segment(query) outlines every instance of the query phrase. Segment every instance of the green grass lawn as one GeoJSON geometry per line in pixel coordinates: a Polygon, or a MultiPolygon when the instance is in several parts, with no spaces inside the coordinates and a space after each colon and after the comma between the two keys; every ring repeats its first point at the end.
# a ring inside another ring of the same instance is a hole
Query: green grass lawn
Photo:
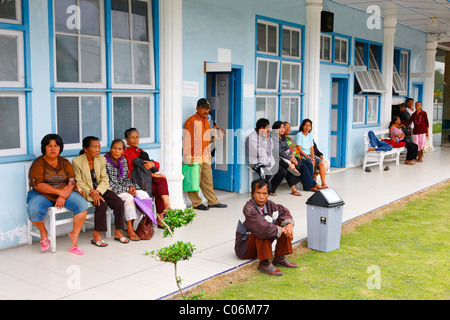
{"type": "Polygon", "coordinates": [[[450,296],[449,256],[450,250],[449,221],[450,209],[450,182],[437,187],[432,193],[426,192],[396,209],[386,212],[380,217],[358,227],[353,231],[342,235],[340,249],[326,253],[303,248],[290,255],[289,259],[299,264],[299,269],[282,269],[284,274],[280,277],[271,277],[256,271],[256,264],[251,265],[252,270],[245,280],[231,281],[221,291],[207,292],[202,299],[209,300],[219,299],[223,300],[242,299],[273,300],[277,299],[288,300],[312,299],[371,300],[395,300],[400,299],[415,300],[448,300],[450,296]]]}

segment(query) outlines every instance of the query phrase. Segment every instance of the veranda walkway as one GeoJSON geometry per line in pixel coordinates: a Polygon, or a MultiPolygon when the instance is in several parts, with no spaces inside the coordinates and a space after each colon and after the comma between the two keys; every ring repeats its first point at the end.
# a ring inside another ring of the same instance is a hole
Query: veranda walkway
{"type": "MultiPolygon", "coordinates": [[[[100,248],[90,245],[91,231],[81,234],[79,245],[87,253],[83,256],[76,256],[66,251],[70,243],[68,237],[58,237],[57,242],[57,253],[40,252],[38,243],[0,251],[0,299],[100,299],[104,300],[151,299],[163,299],[178,291],[175,283],[172,266],[143,255],[144,251],[150,251],[170,244],[171,239],[162,239],[162,229],[156,229],[154,237],[149,241],[131,242],[125,245],[111,239],[108,247],[100,248]]],[[[361,167],[335,171],[326,177],[328,185],[336,190],[345,202],[343,220],[347,221],[441,182],[450,178],[450,148],[436,148],[435,152],[425,155],[423,163],[410,166],[402,164],[398,167],[389,162],[390,171],[378,171],[374,166],[371,173],[364,172],[361,167]]],[[[244,203],[250,198],[249,194],[238,195],[234,193],[217,192],[221,201],[228,204],[228,209],[212,209],[206,212],[200,211],[192,224],[176,231],[176,239],[192,242],[197,247],[192,260],[179,263],[179,274],[183,281],[183,287],[191,286],[223,273],[235,270],[249,261],[240,260],[235,257],[233,248],[236,224],[241,214],[244,203]]],[[[271,199],[289,208],[296,222],[294,242],[299,242],[307,237],[306,221],[306,201],[313,193],[302,190],[303,197],[290,196],[288,186],[285,184],[280,186],[277,196],[271,199]]]]}

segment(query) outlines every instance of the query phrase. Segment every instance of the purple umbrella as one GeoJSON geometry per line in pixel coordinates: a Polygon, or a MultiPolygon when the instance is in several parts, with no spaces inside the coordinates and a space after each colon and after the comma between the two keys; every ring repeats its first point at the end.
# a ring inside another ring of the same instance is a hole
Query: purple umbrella
{"type": "Polygon", "coordinates": [[[157,224],[155,216],[153,212],[153,201],[151,198],[147,199],[141,199],[135,195],[134,200],[136,204],[142,212],[148,216],[155,225],[157,224]]]}

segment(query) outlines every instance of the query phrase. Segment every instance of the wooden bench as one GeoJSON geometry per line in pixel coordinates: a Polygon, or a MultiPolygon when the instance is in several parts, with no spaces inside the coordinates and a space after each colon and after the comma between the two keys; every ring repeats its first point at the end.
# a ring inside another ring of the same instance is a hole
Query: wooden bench
{"type": "MultiPolygon", "coordinates": [[[[71,211],[65,208],[59,209],[55,207],[49,207],[47,210],[47,214],[45,220],[48,233],[48,238],[50,242],[50,248],[52,253],[56,252],[56,227],[60,225],[68,224],[73,223],[73,216],[71,211]],[[57,216],[62,216],[70,212],[70,217],[68,217],[57,219],[57,216]]],[[[88,201],[88,214],[86,218],[85,223],[82,228],[82,232],[86,232],[86,223],[93,225],[94,223],[94,213],[89,213],[94,207],[92,203],[88,201]]],[[[33,228],[34,226],[27,216],[28,224],[28,244],[31,245],[33,236],[40,238],[40,234],[39,231],[34,231],[33,228]]],[[[106,214],[107,220],[107,226],[106,237],[111,239],[111,225],[112,209],[108,207],[106,214]]],[[[29,183],[28,173],[31,166],[31,163],[25,165],[25,175],[26,193],[31,190],[29,183]]]]}
{"type": "MultiPolygon", "coordinates": [[[[389,151],[369,151],[369,148],[371,148],[370,140],[368,135],[368,131],[363,133],[364,141],[364,150],[365,152],[363,166],[364,171],[368,166],[379,166],[379,170],[383,170],[383,165],[384,161],[395,161],[397,166],[399,166],[400,153],[406,151],[406,147],[397,148],[393,148],[389,151]]],[[[390,139],[390,134],[389,129],[383,129],[385,130],[372,131],[378,139],[390,139]]]]}

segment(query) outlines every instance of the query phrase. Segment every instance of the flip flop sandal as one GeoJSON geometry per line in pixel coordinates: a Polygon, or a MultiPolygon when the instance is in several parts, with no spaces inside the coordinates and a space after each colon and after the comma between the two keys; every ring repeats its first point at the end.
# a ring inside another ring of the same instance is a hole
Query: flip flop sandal
{"type": "Polygon", "coordinates": [[[103,239],[99,241],[95,241],[93,238],[91,241],[91,244],[95,245],[99,247],[105,247],[109,245],[103,240],[103,239]]]}
{"type": "Polygon", "coordinates": [[[121,238],[114,237],[114,240],[118,241],[125,244],[129,243],[129,240],[125,237],[119,237],[121,238]]]}
{"type": "Polygon", "coordinates": [[[73,253],[77,255],[83,255],[86,253],[77,246],[76,247],[70,248],[68,248],[68,251],[73,253]]]}
{"type": "Polygon", "coordinates": [[[41,247],[41,252],[45,251],[50,247],[48,238],[46,238],[40,241],[41,247]]]}
{"type": "Polygon", "coordinates": [[[301,196],[302,194],[300,192],[296,191],[295,192],[291,192],[290,194],[296,196],[301,196]]]}

